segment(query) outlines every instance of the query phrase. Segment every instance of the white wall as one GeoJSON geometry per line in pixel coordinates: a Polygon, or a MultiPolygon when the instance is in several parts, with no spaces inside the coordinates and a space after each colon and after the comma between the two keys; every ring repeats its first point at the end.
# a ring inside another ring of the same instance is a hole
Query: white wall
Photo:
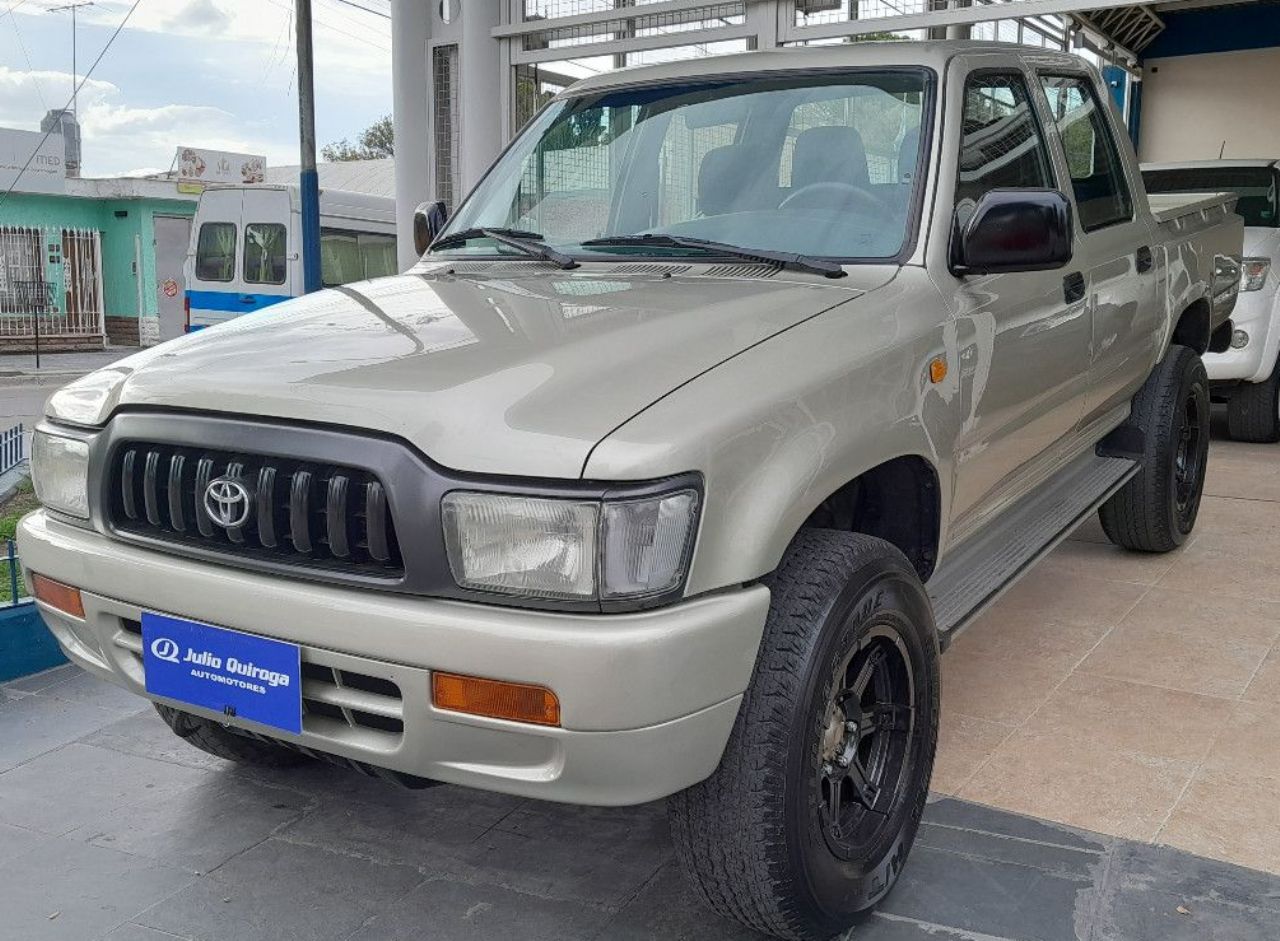
{"type": "Polygon", "coordinates": [[[1216,158],[1225,139],[1225,157],[1244,158],[1280,157],[1280,47],[1257,50],[1193,55],[1147,60],[1144,65],[1139,151],[1143,161],[1165,161],[1216,158]]]}

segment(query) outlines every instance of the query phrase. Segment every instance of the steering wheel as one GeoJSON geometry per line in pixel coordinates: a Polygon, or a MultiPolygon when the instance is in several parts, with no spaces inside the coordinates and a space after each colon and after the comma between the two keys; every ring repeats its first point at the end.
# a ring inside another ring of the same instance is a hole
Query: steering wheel
{"type": "Polygon", "coordinates": [[[887,208],[881,199],[863,187],[849,183],[837,181],[817,181],[803,186],[788,195],[779,205],[779,209],[784,209],[794,206],[798,207],[806,205],[810,208],[831,208],[833,202],[848,204],[848,208],[864,207],[876,213],[883,213],[887,208]]]}

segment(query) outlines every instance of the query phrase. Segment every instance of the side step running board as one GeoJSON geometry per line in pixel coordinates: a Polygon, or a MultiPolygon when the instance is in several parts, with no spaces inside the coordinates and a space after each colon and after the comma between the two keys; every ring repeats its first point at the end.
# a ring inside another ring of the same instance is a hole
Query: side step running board
{"type": "Polygon", "coordinates": [[[1091,451],[1081,456],[992,523],[986,532],[975,536],[950,553],[927,583],[943,648],[956,634],[1002,594],[1089,515],[1138,472],[1139,463],[1126,458],[1098,456],[1091,451]]]}

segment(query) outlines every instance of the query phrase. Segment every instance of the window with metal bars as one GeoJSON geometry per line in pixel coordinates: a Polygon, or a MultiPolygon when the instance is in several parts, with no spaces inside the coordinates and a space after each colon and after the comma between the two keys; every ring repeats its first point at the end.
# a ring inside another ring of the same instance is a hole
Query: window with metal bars
{"type": "Polygon", "coordinates": [[[403,565],[384,485],[370,472],[343,466],[159,444],[130,442],[116,449],[111,472],[110,524],[117,530],[213,551],[307,567],[317,566],[367,575],[394,577],[402,573],[403,565]],[[218,480],[235,482],[245,505],[229,516],[236,525],[222,525],[210,510],[207,498],[210,484],[218,480]]]}

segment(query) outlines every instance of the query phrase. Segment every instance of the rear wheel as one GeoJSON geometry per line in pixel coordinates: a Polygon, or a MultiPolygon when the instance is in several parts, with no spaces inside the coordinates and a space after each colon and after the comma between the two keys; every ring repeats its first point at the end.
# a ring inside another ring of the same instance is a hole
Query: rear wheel
{"type": "Polygon", "coordinates": [[[1167,552],[1182,544],[1193,529],[1197,517],[1207,469],[1210,428],[1210,404],[1207,375],[1199,354],[1187,347],[1174,344],[1133,399],[1131,420],[1143,431],[1144,447],[1140,471],[1098,510],[1103,529],[1112,542],[1125,548],[1153,552],[1167,552]]]}
{"type": "Polygon", "coordinates": [[[720,766],[709,779],[669,799],[669,815],[677,854],[700,897],[713,909],[750,927],[789,939],[824,939],[846,929],[894,886],[913,842],[927,794],[936,744],[939,703],[938,647],[929,600],[913,568],[897,549],[876,538],[827,530],[807,530],[797,537],[772,580],[773,599],[755,670],[720,766]]]}
{"type": "Polygon", "coordinates": [[[240,763],[266,767],[280,768],[296,766],[309,760],[304,754],[282,745],[235,733],[219,723],[187,713],[160,703],[153,703],[157,711],[174,733],[196,747],[215,756],[240,763]]]}
{"type": "Polygon", "coordinates": [[[1259,383],[1243,383],[1232,389],[1228,405],[1228,428],[1230,437],[1236,441],[1260,443],[1272,443],[1280,441],[1280,361],[1267,379],[1259,383]]]}

